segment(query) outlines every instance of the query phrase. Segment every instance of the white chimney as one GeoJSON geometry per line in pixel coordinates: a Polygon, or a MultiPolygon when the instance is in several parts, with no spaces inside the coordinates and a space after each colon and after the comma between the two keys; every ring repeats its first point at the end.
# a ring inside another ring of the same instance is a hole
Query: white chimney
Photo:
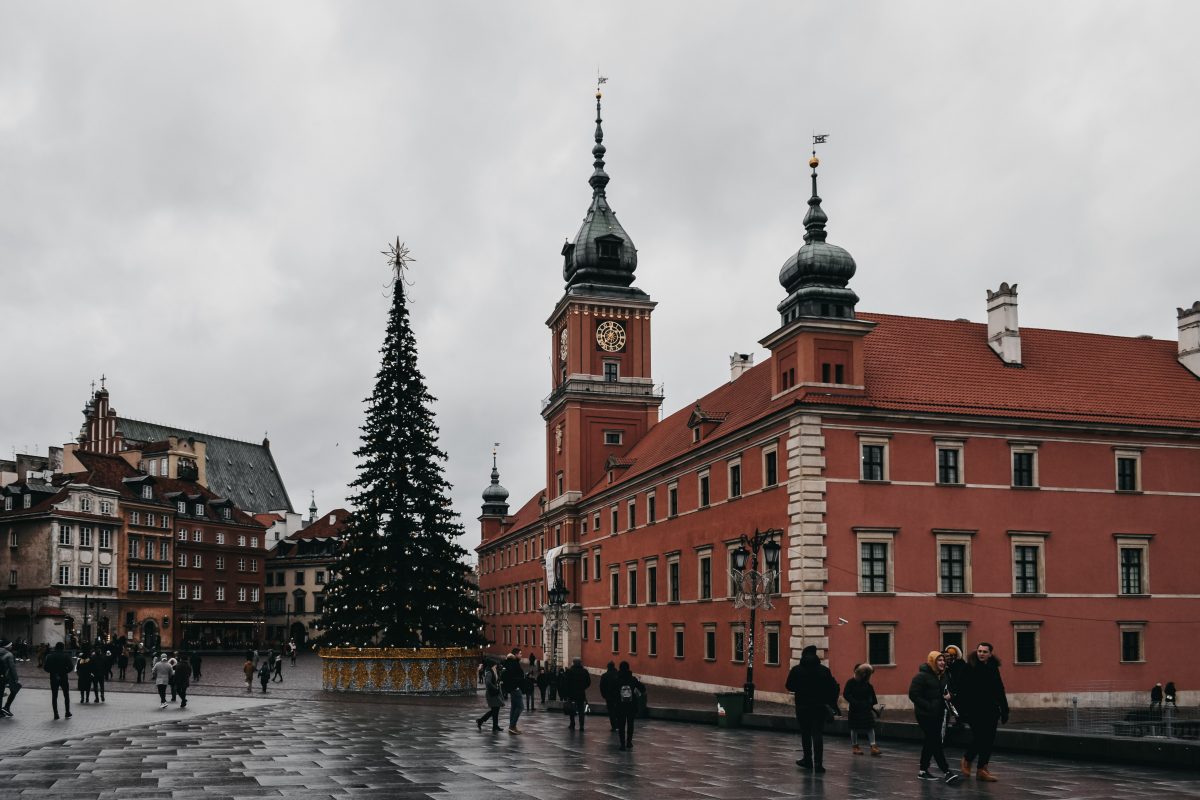
{"type": "Polygon", "coordinates": [[[1196,301],[1190,308],[1178,308],[1178,361],[1194,374],[1200,377],[1200,301],[1196,301]]]}
{"type": "Polygon", "coordinates": [[[1020,338],[1017,309],[1017,284],[1008,285],[1005,281],[996,291],[987,290],[988,336],[988,344],[1005,364],[1018,365],[1022,363],[1020,338]]]}
{"type": "Polygon", "coordinates": [[[743,354],[735,353],[730,356],[730,382],[737,380],[741,375],[754,366],[754,358],[753,354],[743,354]]]}

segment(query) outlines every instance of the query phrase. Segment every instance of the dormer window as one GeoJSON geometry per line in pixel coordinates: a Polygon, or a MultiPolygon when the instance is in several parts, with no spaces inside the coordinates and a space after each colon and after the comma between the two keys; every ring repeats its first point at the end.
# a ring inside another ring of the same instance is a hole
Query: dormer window
{"type": "Polygon", "coordinates": [[[222,519],[227,520],[231,520],[231,509],[227,506],[222,508],[222,519]]]}
{"type": "Polygon", "coordinates": [[[205,512],[204,505],[201,503],[196,503],[194,506],[194,516],[204,516],[205,512]]]}
{"type": "Polygon", "coordinates": [[[24,494],[23,497],[23,508],[27,509],[31,508],[32,502],[32,494],[24,494]]]}
{"type": "Polygon", "coordinates": [[[4,499],[4,510],[8,511],[12,509],[13,505],[11,496],[6,496],[4,499]]]}
{"type": "Polygon", "coordinates": [[[153,490],[151,486],[147,484],[142,486],[141,493],[142,500],[143,499],[149,500],[153,499],[153,490]]]}
{"type": "Polygon", "coordinates": [[[621,251],[621,241],[614,239],[602,239],[597,241],[597,250],[599,258],[609,258],[616,259],[620,257],[621,251]]]}
{"type": "Polygon", "coordinates": [[[176,505],[177,513],[180,514],[187,514],[187,505],[185,501],[178,501],[176,505]]]}

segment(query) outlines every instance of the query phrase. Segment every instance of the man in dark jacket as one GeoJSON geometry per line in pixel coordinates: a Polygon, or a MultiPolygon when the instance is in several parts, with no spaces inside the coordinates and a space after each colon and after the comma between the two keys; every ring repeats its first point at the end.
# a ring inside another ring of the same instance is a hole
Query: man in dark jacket
{"type": "Polygon", "coordinates": [[[175,669],[174,677],[175,683],[175,687],[177,694],[180,699],[180,709],[187,707],[187,691],[190,685],[192,674],[192,670],[190,662],[186,654],[181,654],[175,669]]]}
{"type": "Polygon", "coordinates": [[[966,708],[959,711],[965,715],[971,730],[972,740],[966,750],[961,763],[962,770],[965,775],[970,775],[972,762],[978,757],[977,779],[986,782],[997,781],[988,768],[998,723],[1008,723],[1009,711],[1005,688],[999,671],[1000,661],[994,656],[992,643],[981,642],[968,658],[968,668],[965,674],[964,686],[959,695],[966,708]]]}
{"type": "Polygon", "coordinates": [[[570,718],[570,728],[574,730],[576,723],[576,714],[579,718],[579,729],[583,732],[586,719],[585,711],[587,703],[586,696],[586,690],[590,687],[591,681],[590,673],[582,666],[581,658],[575,658],[571,667],[566,670],[563,680],[564,698],[570,718]]]}
{"type": "Polygon", "coordinates": [[[69,675],[73,668],[70,656],[66,653],[62,642],[58,642],[53,650],[46,657],[42,668],[49,674],[52,694],[52,704],[55,720],[59,720],[58,703],[58,695],[61,688],[65,706],[65,716],[71,719],[69,675]]]}
{"type": "Polygon", "coordinates": [[[800,727],[803,756],[796,764],[819,774],[826,772],[823,766],[823,732],[827,717],[831,713],[836,713],[838,698],[839,685],[828,668],[821,663],[815,646],[810,645],[803,649],[800,661],[791,670],[787,678],[786,689],[794,694],[796,717],[800,727]]]}
{"type": "Polygon", "coordinates": [[[506,658],[501,673],[501,685],[504,692],[510,699],[510,717],[508,731],[512,736],[522,733],[516,725],[523,709],[522,684],[524,680],[524,673],[520,661],[520,647],[514,647],[506,658]]]}
{"type": "Polygon", "coordinates": [[[614,695],[618,673],[615,663],[611,661],[607,663],[606,672],[600,677],[599,690],[605,703],[610,723],[611,732],[618,732],[618,718],[617,699],[614,695]]]}

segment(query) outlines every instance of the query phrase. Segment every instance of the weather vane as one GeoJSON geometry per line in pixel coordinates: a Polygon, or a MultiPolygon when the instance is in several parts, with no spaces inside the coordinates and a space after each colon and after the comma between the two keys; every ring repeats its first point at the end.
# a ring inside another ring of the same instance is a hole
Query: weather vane
{"type": "Polygon", "coordinates": [[[597,93],[600,94],[600,86],[608,82],[608,78],[606,76],[602,76],[598,66],[597,71],[597,93]]]}
{"type": "Polygon", "coordinates": [[[819,164],[819,160],[816,153],[816,145],[826,143],[829,135],[827,134],[821,134],[819,135],[814,133],[812,137],[813,149],[809,164],[811,168],[815,169],[819,164]]]}

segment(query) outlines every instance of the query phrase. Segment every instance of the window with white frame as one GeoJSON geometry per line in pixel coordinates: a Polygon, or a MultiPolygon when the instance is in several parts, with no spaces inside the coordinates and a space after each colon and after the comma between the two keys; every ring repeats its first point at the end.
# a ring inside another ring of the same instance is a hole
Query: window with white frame
{"type": "Polygon", "coordinates": [[[717,633],[715,624],[707,623],[703,627],[704,649],[704,657],[705,661],[716,661],[716,639],[717,633]]]}
{"type": "Polygon", "coordinates": [[[623,432],[619,430],[605,430],[603,434],[604,444],[610,446],[620,446],[623,442],[623,432]]]}
{"type": "Polygon", "coordinates": [[[215,568],[218,570],[225,570],[225,560],[223,556],[215,556],[215,568]]]}
{"type": "Polygon", "coordinates": [[[656,498],[656,489],[651,489],[646,493],[647,509],[647,523],[652,524],[657,521],[656,498]]]}
{"type": "Polygon", "coordinates": [[[744,663],[746,656],[746,633],[744,623],[734,623],[731,627],[731,643],[732,647],[731,660],[734,663],[744,663]]]}
{"type": "Polygon", "coordinates": [[[594,639],[599,642],[601,638],[601,617],[597,614],[594,618],[594,639]]]}
{"type": "Polygon", "coordinates": [[[201,554],[193,554],[192,561],[192,567],[198,569],[202,567],[202,558],[201,554]]]}
{"type": "Polygon", "coordinates": [[[1118,569],[1118,593],[1122,595],[1137,596],[1150,594],[1148,584],[1149,548],[1151,537],[1147,535],[1118,534],[1115,538],[1117,547],[1118,569]]]}
{"type": "Polygon", "coordinates": [[[112,529],[108,528],[101,528],[99,531],[99,547],[102,549],[112,549],[112,529]]]}
{"type": "Polygon", "coordinates": [[[1033,442],[1009,442],[1012,471],[1011,485],[1016,488],[1036,488],[1040,486],[1038,468],[1038,444],[1033,442]]]}
{"type": "Polygon", "coordinates": [[[657,558],[653,557],[646,560],[646,579],[647,585],[646,600],[648,604],[653,605],[658,603],[658,571],[657,558]]]}
{"type": "Polygon", "coordinates": [[[216,544],[220,545],[225,544],[226,539],[226,535],[223,531],[219,531],[215,533],[215,538],[216,544]]]}
{"type": "Polygon", "coordinates": [[[697,549],[698,581],[698,590],[697,597],[701,600],[709,600],[713,597],[712,550],[711,546],[697,549]]]}
{"type": "Polygon", "coordinates": [[[93,543],[92,530],[91,526],[80,526],[80,547],[91,548],[93,543]]]}
{"type": "Polygon", "coordinates": [[[193,531],[192,538],[193,542],[199,543],[203,541],[203,533],[201,529],[194,529],[193,531]]]}
{"type": "Polygon", "coordinates": [[[674,657],[682,660],[685,656],[685,627],[680,624],[673,626],[674,652],[674,657]]]}
{"type": "Polygon", "coordinates": [[[631,499],[627,501],[627,529],[632,531],[636,526],[636,499],[631,499]]]}
{"type": "Polygon", "coordinates": [[[638,603],[638,572],[636,563],[626,566],[627,576],[627,605],[635,607],[638,603]]]}
{"type": "Polygon", "coordinates": [[[140,512],[136,511],[132,511],[130,515],[130,525],[141,525],[141,517],[140,512]]]}
{"type": "Polygon", "coordinates": [[[940,640],[940,649],[944,651],[948,647],[952,645],[958,648],[962,653],[966,653],[967,631],[970,622],[964,621],[938,621],[940,640]]]}
{"type": "Polygon", "coordinates": [[[778,464],[777,449],[775,445],[763,449],[763,474],[764,478],[763,482],[764,488],[777,485],[778,481],[778,464]]]}
{"type": "Polygon", "coordinates": [[[971,548],[972,532],[946,531],[935,531],[938,559],[938,594],[966,594],[972,592],[971,548]]]}
{"type": "Polygon", "coordinates": [[[188,531],[184,528],[180,528],[177,533],[177,540],[185,542],[188,540],[188,531]]]}
{"type": "Polygon", "coordinates": [[[142,499],[150,500],[153,499],[153,489],[150,485],[146,484],[141,487],[141,495],[142,499]]]}
{"type": "Polygon", "coordinates": [[[1117,492],[1141,492],[1141,471],[1140,466],[1141,450],[1132,448],[1114,448],[1115,456],[1116,488],[1117,492]]]}
{"type": "Polygon", "coordinates": [[[678,515],[678,487],[677,483],[672,483],[668,485],[668,517],[674,517],[678,515]]]}
{"type": "Polygon", "coordinates": [[[1013,623],[1014,641],[1014,664],[1041,664],[1040,639],[1041,621],[1026,621],[1024,622],[1013,623]]]}
{"type": "Polygon", "coordinates": [[[936,482],[940,485],[959,486],[965,484],[964,473],[964,442],[959,439],[948,439],[934,438],[936,457],[936,482]]]}
{"type": "Polygon", "coordinates": [[[728,462],[727,469],[728,473],[727,477],[728,481],[728,497],[733,498],[741,497],[742,492],[742,475],[741,458],[728,462]]]}
{"type": "Polygon", "coordinates": [[[619,648],[620,632],[619,625],[613,624],[611,627],[611,652],[615,654],[619,653],[619,648]]]}
{"type": "Polygon", "coordinates": [[[138,573],[132,571],[128,573],[128,591],[139,591],[139,573],[138,573]]]}
{"type": "Polygon", "coordinates": [[[617,606],[619,603],[619,584],[620,584],[618,567],[614,566],[610,568],[610,606],[617,606]]]}
{"type": "Polygon", "coordinates": [[[92,505],[91,498],[84,496],[79,499],[80,512],[90,512],[92,505]]]}
{"type": "Polygon", "coordinates": [[[703,508],[709,506],[711,501],[710,490],[710,472],[706,469],[698,473],[698,507],[703,508]]]}
{"type": "MultiPolygon", "coordinates": [[[[164,572],[158,574],[158,590],[161,592],[169,592],[169,575],[164,572]]],[[[149,573],[146,574],[149,581],[149,573]]]]}
{"type": "Polygon", "coordinates": [[[780,663],[780,628],[778,623],[768,623],[764,625],[765,642],[764,663],[769,666],[778,666],[780,663]]]}
{"type": "Polygon", "coordinates": [[[657,657],[658,653],[657,626],[656,624],[647,624],[647,655],[651,657],[657,657]]]}
{"type": "Polygon", "coordinates": [[[79,569],[79,585],[84,587],[91,586],[91,567],[87,566],[81,566],[79,569]]]}
{"type": "Polygon", "coordinates": [[[170,557],[170,544],[166,541],[162,541],[160,544],[160,560],[169,561],[170,557]]]}
{"type": "Polygon", "coordinates": [[[192,586],[192,600],[202,600],[202,584],[197,584],[192,586]]]}
{"type": "Polygon", "coordinates": [[[601,550],[597,548],[593,550],[593,571],[594,579],[598,581],[601,579],[601,550]]]}
{"type": "Polygon", "coordinates": [[[110,568],[106,567],[99,567],[97,571],[97,586],[102,587],[108,587],[110,584],[110,568]]]}
{"type": "Polygon", "coordinates": [[[668,577],[668,602],[673,603],[680,603],[680,555],[677,553],[667,555],[668,577]]]}
{"type": "Polygon", "coordinates": [[[260,598],[260,591],[257,587],[252,587],[250,591],[251,595],[251,602],[258,602],[260,598]]]}
{"type": "Polygon", "coordinates": [[[101,500],[99,504],[100,510],[100,515],[111,515],[113,507],[111,501],[105,500],[101,500]]]}
{"type": "Polygon", "coordinates": [[[188,593],[186,584],[178,584],[177,591],[177,595],[178,599],[186,600],[188,596],[188,593]]]}
{"type": "Polygon", "coordinates": [[[238,535],[237,540],[237,546],[242,547],[246,546],[246,537],[243,535],[238,535]]]}
{"type": "Polygon", "coordinates": [[[611,524],[610,529],[611,533],[616,533],[619,529],[618,517],[619,517],[618,507],[615,505],[610,508],[610,520],[611,524]]]}
{"type": "Polygon", "coordinates": [[[890,471],[888,455],[889,436],[859,434],[860,464],[860,480],[870,482],[884,482],[890,480],[890,471]]]}
{"type": "Polygon", "coordinates": [[[61,585],[70,585],[70,566],[66,565],[60,565],[58,569],[58,583],[61,585]]]}
{"type": "Polygon", "coordinates": [[[1030,533],[1010,533],[1012,552],[1013,574],[1013,594],[1036,595],[1045,594],[1045,550],[1046,534],[1030,533]]]}
{"type": "Polygon", "coordinates": [[[198,517],[205,515],[205,508],[203,503],[196,503],[194,506],[194,515],[198,517]]]}
{"type": "Polygon", "coordinates": [[[246,587],[238,587],[238,602],[245,602],[247,599],[247,591],[246,587]]]}
{"type": "Polygon", "coordinates": [[[859,553],[859,592],[864,593],[894,593],[894,570],[893,566],[895,530],[879,529],[855,529],[859,553]]]}
{"type": "Polygon", "coordinates": [[[218,601],[225,601],[226,586],[222,584],[217,584],[215,587],[215,599],[218,601]]]}
{"type": "Polygon", "coordinates": [[[187,513],[187,506],[186,501],[178,501],[176,504],[176,509],[177,513],[182,515],[187,513]]]}
{"type": "Polygon", "coordinates": [[[628,655],[637,655],[638,651],[638,633],[636,624],[630,624],[628,627],[628,655]]]}
{"type": "Polygon", "coordinates": [[[72,543],[72,533],[71,526],[67,525],[60,525],[59,530],[58,544],[61,546],[70,546],[72,543]]]}
{"type": "Polygon", "coordinates": [[[892,621],[873,621],[864,623],[866,651],[866,662],[874,666],[886,666],[895,664],[894,642],[896,623],[892,621]]]}

